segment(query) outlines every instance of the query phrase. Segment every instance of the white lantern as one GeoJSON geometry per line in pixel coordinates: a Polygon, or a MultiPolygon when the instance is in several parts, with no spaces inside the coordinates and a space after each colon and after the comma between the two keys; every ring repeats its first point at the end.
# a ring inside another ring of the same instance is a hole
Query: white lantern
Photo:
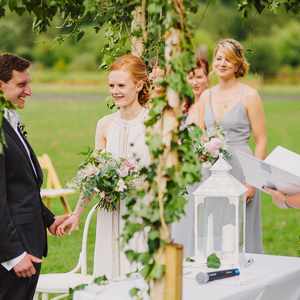
{"type": "Polygon", "coordinates": [[[194,199],[194,204],[195,222],[194,226],[195,246],[195,257],[198,262],[205,264],[208,256],[214,253],[221,259],[221,269],[243,266],[245,257],[245,217],[246,187],[229,173],[232,168],[221,156],[216,163],[210,168],[211,174],[193,193],[194,199]]]}

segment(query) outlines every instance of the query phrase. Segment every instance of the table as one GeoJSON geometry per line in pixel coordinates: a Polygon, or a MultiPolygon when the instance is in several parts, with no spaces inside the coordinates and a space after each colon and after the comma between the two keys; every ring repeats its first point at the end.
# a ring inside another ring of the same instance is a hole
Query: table
{"type": "MultiPolygon", "coordinates": [[[[254,259],[254,263],[248,267],[241,270],[241,276],[216,281],[203,285],[198,285],[193,276],[200,270],[196,267],[188,266],[184,268],[183,300],[300,300],[300,258],[279,256],[251,254],[247,254],[247,258],[251,257],[254,259]]],[[[130,300],[129,291],[131,287],[141,287],[145,286],[141,279],[129,279],[117,282],[113,282],[105,286],[88,286],[85,290],[75,292],[73,300],[130,300]]]]}

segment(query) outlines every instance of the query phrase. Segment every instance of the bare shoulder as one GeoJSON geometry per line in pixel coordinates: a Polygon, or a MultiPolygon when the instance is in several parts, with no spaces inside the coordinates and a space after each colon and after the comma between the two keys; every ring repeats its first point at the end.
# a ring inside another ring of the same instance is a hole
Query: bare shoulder
{"type": "Polygon", "coordinates": [[[114,114],[110,114],[105,116],[98,120],[96,128],[97,130],[101,130],[101,131],[105,130],[109,127],[113,120],[115,114],[113,113],[114,114]]]}
{"type": "Polygon", "coordinates": [[[242,84],[242,86],[244,97],[244,101],[246,106],[259,105],[261,102],[261,98],[257,90],[254,88],[246,84],[242,84]]]}
{"type": "Polygon", "coordinates": [[[101,118],[97,123],[95,137],[95,148],[98,149],[105,149],[107,133],[113,121],[114,115],[116,114],[111,114],[101,118]]]}

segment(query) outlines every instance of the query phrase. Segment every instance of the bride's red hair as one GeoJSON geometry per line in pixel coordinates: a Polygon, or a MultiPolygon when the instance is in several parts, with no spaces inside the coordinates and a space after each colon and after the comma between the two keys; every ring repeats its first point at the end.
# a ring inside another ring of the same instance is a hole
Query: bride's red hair
{"type": "Polygon", "coordinates": [[[144,82],[142,90],[140,91],[138,96],[138,100],[141,105],[145,105],[149,99],[149,82],[146,65],[141,58],[131,54],[127,54],[117,58],[112,64],[109,69],[110,71],[123,70],[129,72],[135,82],[142,80],[144,82]]]}

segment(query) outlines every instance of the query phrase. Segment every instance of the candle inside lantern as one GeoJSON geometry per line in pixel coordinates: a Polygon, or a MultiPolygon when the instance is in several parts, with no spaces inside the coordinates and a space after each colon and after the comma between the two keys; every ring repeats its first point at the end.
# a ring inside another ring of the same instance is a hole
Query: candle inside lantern
{"type": "Polygon", "coordinates": [[[207,246],[206,251],[207,249],[207,255],[209,255],[213,253],[214,252],[213,237],[214,232],[213,227],[213,216],[214,215],[210,214],[208,216],[208,220],[207,227],[208,225],[207,234],[207,246]]]}
{"type": "Polygon", "coordinates": [[[222,231],[222,250],[225,252],[233,252],[235,249],[235,226],[231,224],[227,224],[223,226],[222,231]]]}

